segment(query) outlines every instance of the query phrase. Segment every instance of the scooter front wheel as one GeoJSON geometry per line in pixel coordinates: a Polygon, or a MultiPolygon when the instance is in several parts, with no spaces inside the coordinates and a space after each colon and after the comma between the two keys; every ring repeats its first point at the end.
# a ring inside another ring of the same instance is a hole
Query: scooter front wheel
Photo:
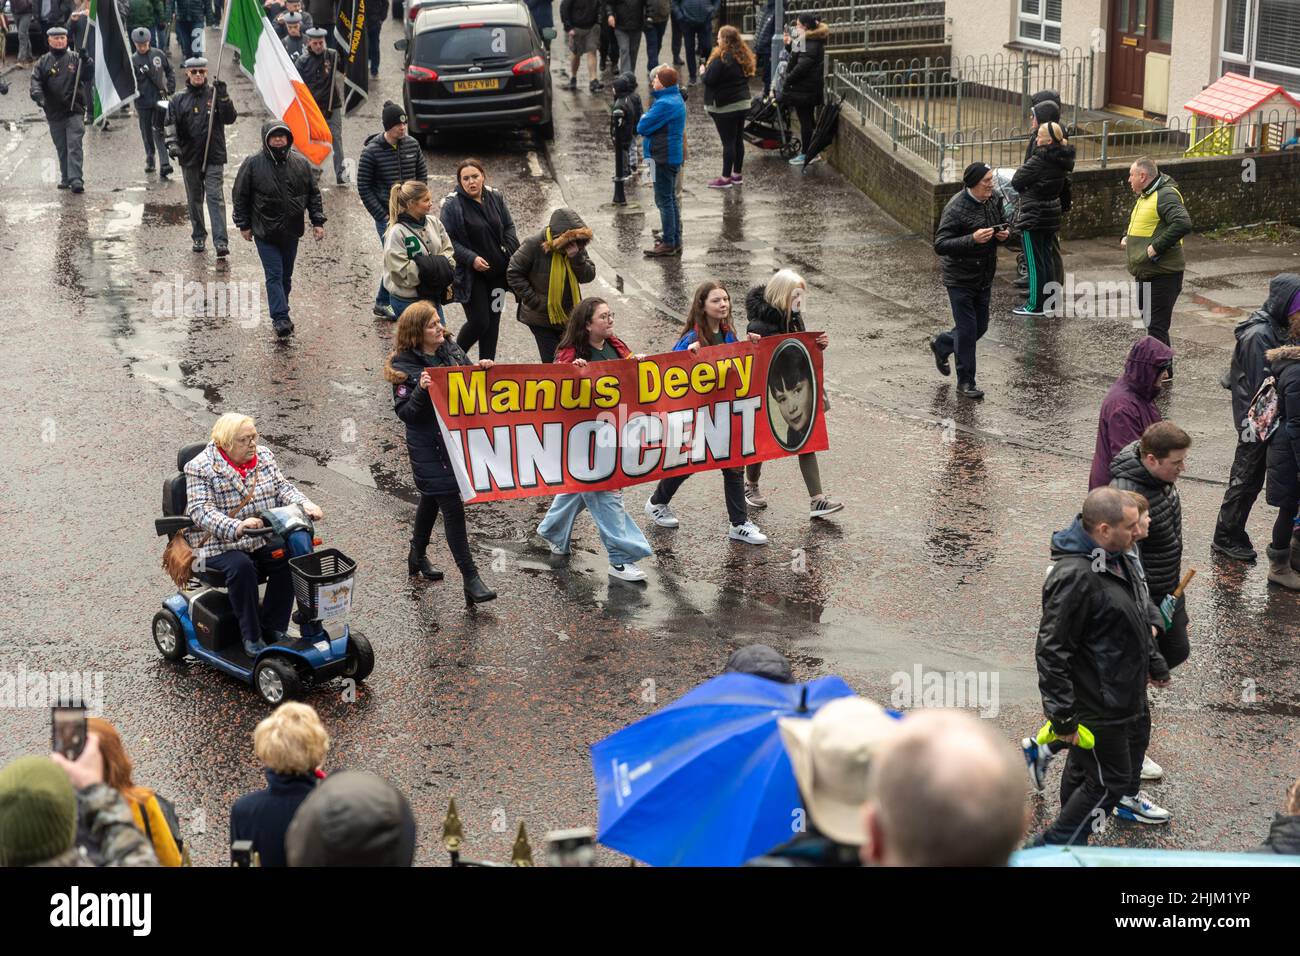
{"type": "Polygon", "coordinates": [[[357,631],[350,629],[347,654],[347,662],[342,672],[344,677],[360,682],[370,675],[374,666],[374,654],[370,643],[364,635],[357,631]]]}

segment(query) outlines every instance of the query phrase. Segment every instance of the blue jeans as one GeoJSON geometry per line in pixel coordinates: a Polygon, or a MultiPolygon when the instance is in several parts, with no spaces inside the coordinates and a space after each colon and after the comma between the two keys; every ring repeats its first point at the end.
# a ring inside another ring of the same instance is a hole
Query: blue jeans
{"type": "Polygon", "coordinates": [[[379,29],[367,29],[367,48],[370,76],[377,77],[379,69],[381,45],[381,33],[379,29]]]}
{"type": "MultiPolygon", "coordinates": [[[[291,571],[286,559],[273,559],[271,546],[265,545],[252,552],[232,549],[205,559],[207,568],[224,573],[228,598],[239,621],[242,639],[254,643],[271,632],[286,632],[294,599],[291,571]],[[258,578],[259,568],[267,572],[266,593],[258,610],[258,578]]],[[[288,558],[312,553],[312,535],[305,531],[296,531],[287,536],[285,547],[288,558]]]]}
{"type": "Polygon", "coordinates": [[[654,199],[661,216],[662,230],[661,241],[666,245],[675,247],[681,244],[680,202],[675,192],[676,178],[679,167],[656,162],[654,186],[654,199]]]}
{"type": "Polygon", "coordinates": [[[293,271],[299,244],[297,237],[281,243],[268,242],[255,237],[254,242],[264,270],[270,315],[273,320],[280,318],[289,318],[289,309],[288,298],[291,292],[293,271]]]}
{"type": "MultiPolygon", "coordinates": [[[[376,295],[375,304],[376,307],[382,307],[390,304],[390,295],[384,284],[381,276],[378,291],[376,295]]],[[[386,216],[384,219],[375,221],[382,248],[386,243],[386,232],[389,225],[386,216]]]]}
{"type": "Polygon", "coordinates": [[[648,24],[644,30],[647,56],[646,64],[647,72],[651,71],[658,64],[663,41],[668,24],[669,23],[648,24]]]}
{"type": "Polygon", "coordinates": [[[708,58],[712,36],[711,24],[707,23],[701,24],[683,23],[686,60],[689,80],[694,83],[698,78],[697,65],[697,58],[701,67],[708,58]]]}
{"type": "MultiPolygon", "coordinates": [[[[399,318],[405,309],[421,299],[408,299],[389,293],[389,303],[399,318]]],[[[445,313],[441,304],[433,303],[444,328],[446,325],[445,313]]]]}
{"type": "Polygon", "coordinates": [[[976,342],[986,333],[989,323],[989,309],[991,288],[974,289],[965,287],[947,287],[948,294],[954,319],[954,328],[936,337],[936,343],[941,354],[950,355],[955,353],[958,384],[974,384],[976,380],[976,342]]]}
{"type": "Polygon", "coordinates": [[[537,530],[539,535],[557,547],[568,552],[574,521],[585,507],[591,514],[611,564],[622,565],[650,556],[652,550],[640,528],[626,512],[621,491],[599,491],[583,493],[558,494],[537,530]]]}

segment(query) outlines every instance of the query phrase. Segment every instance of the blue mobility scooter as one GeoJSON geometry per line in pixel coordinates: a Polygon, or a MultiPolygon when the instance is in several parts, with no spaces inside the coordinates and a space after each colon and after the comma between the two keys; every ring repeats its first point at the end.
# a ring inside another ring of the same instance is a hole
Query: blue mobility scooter
{"type": "MultiPolygon", "coordinates": [[[[267,539],[275,558],[288,560],[299,610],[294,612],[284,641],[268,645],[252,658],[245,651],[238,621],[226,592],[224,574],[197,561],[188,586],[166,598],[152,621],[153,639],[164,659],[178,661],[190,656],[251,684],[267,703],[274,705],[301,695],[305,687],[339,677],[362,681],[373,671],[374,653],[366,637],[347,623],[355,582],[356,563],[334,548],[289,558],[286,538],[295,531],[306,531],[319,546],[312,522],[298,504],[259,513],[265,527],[247,533],[267,539]]],[[[163,517],[155,520],[156,534],[167,537],[194,524],[186,515],[186,464],[206,447],[206,442],[182,447],[177,458],[178,473],[163,481],[163,517]]],[[[266,580],[265,568],[259,568],[259,584],[266,580]]]]}

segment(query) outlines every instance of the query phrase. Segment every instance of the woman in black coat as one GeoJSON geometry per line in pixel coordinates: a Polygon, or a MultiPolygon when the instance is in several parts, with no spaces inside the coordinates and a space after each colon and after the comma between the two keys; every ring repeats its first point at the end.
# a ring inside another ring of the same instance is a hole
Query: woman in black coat
{"type": "Polygon", "coordinates": [[[788,69],[779,99],[781,104],[794,107],[800,121],[801,153],[790,160],[790,165],[804,165],[805,152],[815,127],[817,107],[824,102],[824,70],[825,48],[829,35],[829,27],[821,23],[813,13],[799,14],[795,38],[789,43],[793,52],[788,64],[788,69]]]}
{"type": "Polygon", "coordinates": [[[1276,418],[1279,425],[1268,441],[1265,491],[1267,503],[1279,508],[1268,553],[1270,564],[1269,581],[1295,590],[1298,584],[1293,573],[1294,566],[1300,563],[1300,543],[1293,534],[1295,518],[1300,508],[1300,316],[1293,316],[1290,324],[1288,343],[1265,352],[1269,373],[1275,378],[1278,403],[1276,418]]]}
{"type": "Polygon", "coordinates": [[[1026,302],[1012,310],[1015,315],[1043,315],[1048,283],[1063,281],[1063,276],[1055,275],[1054,256],[1055,237],[1060,228],[1063,211],[1070,206],[1070,174],[1075,164],[1075,148],[1069,144],[1059,123],[1050,122],[1039,125],[1037,145],[1032,155],[1017,171],[1012,180],[1012,186],[1019,194],[1020,202],[1017,226],[1020,232],[1029,272],[1029,284],[1026,302]]]}
{"type": "Polygon", "coordinates": [[[743,41],[739,32],[734,26],[723,26],[717,34],[717,45],[711,53],[703,73],[705,111],[710,114],[717,128],[723,147],[723,168],[721,176],[708,183],[710,188],[729,188],[743,183],[744,138],[743,131],[750,104],[749,78],[757,72],[754,54],[743,41]]]}
{"type": "MultiPolygon", "coordinates": [[[[428,390],[430,368],[472,364],[457,345],[448,339],[433,304],[421,299],[404,310],[397,326],[393,351],[384,364],[383,377],[393,385],[394,411],[406,425],[406,437],[415,483],[420,496],[408,558],[408,574],[441,581],[443,573],[432,566],[425,554],[437,515],[441,511],[449,547],[462,574],[466,601],[470,605],[495,599],[496,595],[480,578],[470,550],[466,530],[464,506],[428,390]]],[[[494,362],[482,358],[476,365],[487,368],[494,362]]]]}
{"type": "Polygon", "coordinates": [[[442,203],[441,220],[452,242],[456,264],[454,299],[465,307],[466,323],[457,335],[456,343],[466,354],[477,342],[481,359],[495,359],[506,288],[506,270],[511,257],[520,245],[509,209],[502,194],[486,185],[486,172],[481,160],[465,159],[457,166],[457,187],[442,203]]]}

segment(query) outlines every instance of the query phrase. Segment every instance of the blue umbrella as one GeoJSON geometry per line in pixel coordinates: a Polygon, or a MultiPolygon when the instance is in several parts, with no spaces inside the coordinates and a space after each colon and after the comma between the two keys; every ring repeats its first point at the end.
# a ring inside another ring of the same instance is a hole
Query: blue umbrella
{"type": "Polygon", "coordinates": [[[728,673],[706,682],[668,706],[591,746],[599,809],[599,843],[656,866],[736,866],[794,837],[802,819],[800,794],[777,727],[779,717],[810,716],[827,701],[854,693],[840,677],[824,677],[805,684],[786,685],[748,674],[728,673]]]}

